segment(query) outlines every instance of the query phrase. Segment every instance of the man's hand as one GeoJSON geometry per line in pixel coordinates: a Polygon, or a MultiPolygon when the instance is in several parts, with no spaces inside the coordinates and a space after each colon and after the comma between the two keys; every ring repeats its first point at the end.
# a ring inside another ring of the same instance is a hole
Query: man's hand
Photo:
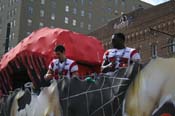
{"type": "Polygon", "coordinates": [[[51,80],[53,76],[52,74],[46,74],[44,77],[45,80],[51,80]]]}
{"type": "Polygon", "coordinates": [[[100,67],[103,69],[108,68],[112,68],[113,64],[114,63],[109,62],[111,63],[108,64],[100,67]]]}
{"type": "Polygon", "coordinates": [[[45,80],[51,80],[53,77],[53,71],[50,69],[49,69],[44,77],[45,80]]]}
{"type": "Polygon", "coordinates": [[[106,73],[110,71],[114,71],[115,67],[115,66],[112,62],[104,66],[101,66],[101,71],[102,73],[106,73]]]}

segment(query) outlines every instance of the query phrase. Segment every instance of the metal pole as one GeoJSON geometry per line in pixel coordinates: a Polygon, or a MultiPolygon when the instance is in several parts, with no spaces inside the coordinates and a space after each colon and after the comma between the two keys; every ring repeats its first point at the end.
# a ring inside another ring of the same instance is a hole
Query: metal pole
{"type": "Polygon", "coordinates": [[[10,31],[11,26],[9,22],[7,25],[6,37],[5,46],[5,52],[4,53],[8,52],[9,45],[9,41],[10,31]]]}
{"type": "Polygon", "coordinates": [[[174,35],[161,31],[151,28],[149,29],[152,31],[153,31],[164,34],[165,35],[167,35],[171,37],[174,37],[175,35],[174,35]]]}

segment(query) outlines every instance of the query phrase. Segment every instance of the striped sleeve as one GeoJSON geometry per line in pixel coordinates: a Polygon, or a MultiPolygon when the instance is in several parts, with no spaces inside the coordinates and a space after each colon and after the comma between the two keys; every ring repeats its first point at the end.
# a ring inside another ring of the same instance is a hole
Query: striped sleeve
{"type": "Polygon", "coordinates": [[[108,60],[109,51],[108,50],[104,53],[103,58],[103,60],[108,60]]]}
{"type": "Polygon", "coordinates": [[[50,63],[48,68],[51,70],[55,69],[54,68],[54,61],[52,59],[51,63],[50,63]]]}
{"type": "Polygon", "coordinates": [[[136,60],[140,60],[141,59],[140,55],[135,48],[131,53],[130,56],[131,60],[134,60],[132,61],[136,60]]]}
{"type": "Polygon", "coordinates": [[[78,71],[78,66],[75,61],[70,65],[70,72],[74,72],[78,71]]]}

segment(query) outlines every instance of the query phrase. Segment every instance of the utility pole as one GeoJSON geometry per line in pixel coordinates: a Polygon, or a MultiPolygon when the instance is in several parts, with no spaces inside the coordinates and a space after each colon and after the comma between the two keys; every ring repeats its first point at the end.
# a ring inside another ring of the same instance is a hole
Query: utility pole
{"type": "Polygon", "coordinates": [[[8,52],[9,44],[9,39],[11,26],[9,22],[7,25],[6,35],[5,48],[5,52],[4,53],[8,52]]]}

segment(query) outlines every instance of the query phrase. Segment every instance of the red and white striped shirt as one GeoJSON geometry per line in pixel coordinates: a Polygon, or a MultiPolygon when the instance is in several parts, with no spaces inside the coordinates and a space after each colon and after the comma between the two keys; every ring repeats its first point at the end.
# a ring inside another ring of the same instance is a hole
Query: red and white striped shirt
{"type": "Polygon", "coordinates": [[[74,72],[78,71],[78,66],[75,61],[71,60],[72,59],[67,59],[63,62],[60,62],[59,59],[53,59],[49,66],[49,69],[53,71],[54,72],[54,76],[56,80],[57,79],[59,78],[59,74],[62,75],[64,75],[69,78],[73,75],[70,75],[74,72]]]}
{"type": "Polygon", "coordinates": [[[121,67],[125,67],[129,65],[127,64],[131,61],[140,60],[140,55],[137,51],[136,49],[127,47],[123,49],[110,49],[105,52],[103,56],[103,60],[107,60],[109,62],[115,62],[115,68],[121,67]]]}

